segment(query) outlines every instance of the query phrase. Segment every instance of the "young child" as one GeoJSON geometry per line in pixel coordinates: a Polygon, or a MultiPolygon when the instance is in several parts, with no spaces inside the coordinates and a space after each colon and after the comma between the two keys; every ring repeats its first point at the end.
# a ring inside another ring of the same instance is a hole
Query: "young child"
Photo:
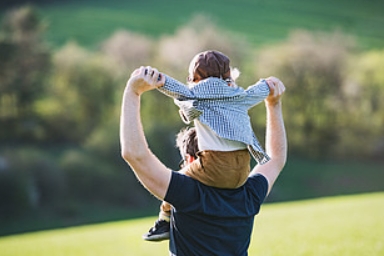
{"type": "MultiPolygon", "coordinates": [[[[219,188],[232,189],[238,188],[244,184],[250,172],[250,153],[259,164],[265,164],[270,159],[259,143],[253,131],[248,113],[249,109],[264,100],[269,94],[269,86],[265,80],[261,80],[246,89],[236,86],[235,81],[238,75],[238,70],[231,71],[229,58],[219,51],[206,51],[198,54],[192,59],[189,68],[188,86],[164,74],[166,83],[157,90],[175,99],[175,104],[179,106],[181,117],[185,123],[194,122],[196,131],[199,151],[196,159],[182,169],[182,172],[206,185],[219,188]]],[[[169,224],[171,206],[163,201],[158,221],[143,238],[149,241],[158,241],[167,239],[166,228],[160,226],[169,224]]]]}

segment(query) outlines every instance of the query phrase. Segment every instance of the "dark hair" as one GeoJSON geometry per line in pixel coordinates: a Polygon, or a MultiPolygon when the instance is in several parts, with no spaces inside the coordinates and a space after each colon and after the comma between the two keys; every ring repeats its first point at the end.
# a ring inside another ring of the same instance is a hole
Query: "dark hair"
{"type": "Polygon", "coordinates": [[[196,129],[193,127],[186,127],[188,128],[184,128],[177,134],[176,143],[177,148],[179,148],[180,152],[183,156],[188,154],[189,155],[194,157],[197,158],[197,152],[199,151],[196,133],[196,129]]]}
{"type": "Polygon", "coordinates": [[[197,82],[201,80],[205,79],[209,77],[215,77],[220,78],[224,80],[230,78],[230,61],[228,57],[219,51],[214,51],[210,50],[208,51],[202,52],[196,55],[191,62],[189,67],[194,70],[191,70],[193,77],[189,77],[188,80],[191,82],[197,82]]]}

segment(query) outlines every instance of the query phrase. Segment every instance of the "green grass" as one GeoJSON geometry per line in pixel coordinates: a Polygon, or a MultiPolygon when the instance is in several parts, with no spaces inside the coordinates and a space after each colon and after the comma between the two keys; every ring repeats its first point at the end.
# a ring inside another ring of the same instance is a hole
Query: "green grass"
{"type": "MultiPolygon", "coordinates": [[[[349,196],[335,197],[285,203],[267,204],[263,206],[261,212],[256,219],[249,255],[277,256],[284,255],[355,256],[375,256],[384,255],[384,224],[383,220],[384,212],[384,192],[349,196]]],[[[2,256],[27,256],[94,255],[133,255],[138,256],[151,255],[168,255],[168,242],[152,243],[142,241],[140,236],[152,225],[156,217],[140,219],[70,228],[17,235],[0,238],[0,250],[2,256]]]]}
{"type": "Polygon", "coordinates": [[[55,45],[61,45],[70,40],[74,40],[83,45],[92,46],[107,38],[117,29],[125,29],[157,37],[166,34],[173,34],[175,30],[186,23],[197,14],[203,14],[209,17],[221,27],[234,32],[245,37],[256,46],[278,42],[286,39],[291,30],[304,29],[312,31],[331,31],[338,30],[356,36],[360,45],[366,48],[382,48],[384,44],[384,34],[382,29],[384,25],[384,2],[377,0],[368,1],[358,0],[340,0],[336,1],[326,0],[321,1],[311,0],[306,1],[296,0],[285,1],[281,0],[258,1],[254,0],[215,0],[207,1],[203,0],[185,1],[166,0],[160,1],[151,0],[143,1],[136,1],[114,0],[109,1],[93,0],[60,2],[39,7],[50,26],[46,37],[55,45]]]}

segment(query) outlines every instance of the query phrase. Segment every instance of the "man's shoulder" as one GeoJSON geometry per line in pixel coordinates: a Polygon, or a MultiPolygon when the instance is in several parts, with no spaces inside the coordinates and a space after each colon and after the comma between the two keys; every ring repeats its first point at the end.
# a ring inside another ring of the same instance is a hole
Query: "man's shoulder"
{"type": "Polygon", "coordinates": [[[203,205],[203,208],[211,212],[215,212],[216,214],[226,207],[232,207],[241,208],[242,202],[247,201],[247,204],[258,206],[263,202],[267,194],[268,188],[268,183],[266,178],[260,174],[250,176],[247,181],[242,187],[235,189],[220,189],[207,186],[185,175],[174,172],[172,176],[166,196],[165,200],[169,202],[178,208],[190,211],[195,210],[203,205]]]}
{"type": "Polygon", "coordinates": [[[171,203],[178,203],[180,202],[181,204],[186,201],[185,198],[186,196],[190,198],[196,196],[198,183],[197,181],[185,175],[178,172],[172,172],[171,180],[170,180],[167,192],[165,197],[165,201],[167,201],[171,203]]]}
{"type": "Polygon", "coordinates": [[[247,186],[249,191],[251,191],[258,197],[260,201],[264,201],[265,197],[267,196],[269,184],[267,178],[263,175],[259,173],[257,173],[249,176],[246,183],[245,182],[245,186],[247,186]]]}
{"type": "Polygon", "coordinates": [[[268,186],[268,180],[263,174],[259,173],[254,173],[256,174],[253,174],[249,176],[247,181],[252,183],[256,183],[261,185],[269,187],[268,186]]]}
{"type": "Polygon", "coordinates": [[[251,174],[248,178],[248,179],[253,180],[260,182],[263,182],[264,181],[268,183],[268,180],[267,179],[263,174],[259,173],[253,173],[255,174],[251,174]]]}

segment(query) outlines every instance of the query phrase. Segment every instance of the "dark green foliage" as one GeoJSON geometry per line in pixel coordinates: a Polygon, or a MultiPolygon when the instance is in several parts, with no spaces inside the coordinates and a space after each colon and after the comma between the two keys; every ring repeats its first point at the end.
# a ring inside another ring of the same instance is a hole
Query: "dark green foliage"
{"type": "Polygon", "coordinates": [[[55,204],[64,198],[65,188],[65,176],[51,158],[43,151],[33,148],[26,147],[21,149],[15,148],[10,148],[1,150],[1,169],[0,173],[1,177],[0,202],[1,216],[6,217],[14,215],[22,215],[33,210],[55,204]]]}
{"type": "Polygon", "coordinates": [[[36,10],[31,7],[24,7],[13,11],[6,14],[1,25],[0,36],[0,73],[1,77],[0,82],[0,126],[2,127],[0,135],[0,140],[11,140],[17,138],[24,141],[34,141],[38,140],[41,130],[41,125],[39,116],[35,113],[33,105],[43,92],[44,87],[50,67],[50,52],[43,41],[41,37],[44,27],[40,17],[36,10]]]}

